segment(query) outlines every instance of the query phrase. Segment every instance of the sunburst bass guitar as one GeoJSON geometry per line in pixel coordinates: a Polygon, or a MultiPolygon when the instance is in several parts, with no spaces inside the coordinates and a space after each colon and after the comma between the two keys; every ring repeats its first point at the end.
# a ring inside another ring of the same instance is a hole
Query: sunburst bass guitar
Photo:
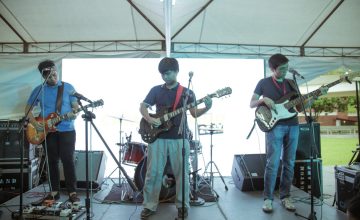
{"type": "MultiPolygon", "coordinates": [[[[158,135],[169,130],[172,126],[172,123],[170,119],[183,112],[183,108],[180,108],[176,110],[171,112],[168,112],[169,109],[162,109],[156,114],[150,114],[150,116],[155,118],[159,118],[162,124],[158,127],[154,127],[143,118],[141,119],[140,124],[139,134],[141,135],[143,141],[147,143],[151,143],[155,141],[157,139],[158,135]]],[[[225,87],[225,88],[218,90],[214,93],[207,95],[211,98],[219,98],[232,93],[232,89],[229,87],[225,87]]],[[[186,110],[187,110],[196,106],[204,102],[205,97],[204,97],[194,102],[196,103],[189,104],[186,106],[186,110]]]]}
{"type": "MultiPolygon", "coordinates": [[[[37,122],[44,123],[44,129],[38,130],[33,124],[29,123],[27,126],[26,131],[26,135],[27,139],[31,144],[35,144],[37,145],[43,142],[48,133],[57,131],[56,130],[56,125],[60,123],[60,122],[69,118],[68,113],[61,116],[54,112],[50,114],[45,118],[39,117],[34,118],[37,122]]],[[[97,100],[83,107],[86,108],[93,108],[101,106],[104,104],[103,100],[97,100]]],[[[83,110],[80,108],[71,112],[75,114],[83,110]]]]}
{"type": "MultiPolygon", "coordinates": [[[[296,116],[298,112],[289,112],[289,108],[290,109],[297,105],[301,103],[302,99],[306,100],[307,99],[313,97],[317,97],[321,96],[321,90],[317,89],[312,92],[297,98],[290,100],[297,92],[292,92],[287,94],[283,97],[275,102],[275,109],[270,109],[265,105],[261,105],[256,108],[255,113],[255,120],[258,126],[263,132],[267,132],[271,130],[279,121],[292,118],[296,116]]],[[[360,75],[357,73],[352,73],[340,77],[340,79],[326,85],[325,86],[329,88],[338,84],[344,81],[351,83],[351,79],[360,75]]]]}

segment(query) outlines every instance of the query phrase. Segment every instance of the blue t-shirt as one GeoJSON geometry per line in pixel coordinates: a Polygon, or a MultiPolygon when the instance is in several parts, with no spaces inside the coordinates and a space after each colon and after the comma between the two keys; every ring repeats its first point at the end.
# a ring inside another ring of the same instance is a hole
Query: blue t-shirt
{"type": "MultiPolygon", "coordinates": [[[[58,88],[63,83],[59,80],[56,86],[51,86],[46,83],[43,89],[40,93],[35,103],[36,106],[40,102],[41,113],[40,114],[41,117],[45,118],[51,113],[56,112],[56,104],[58,88]]],[[[63,92],[62,105],[60,115],[63,115],[73,110],[72,109],[71,103],[77,101],[76,97],[71,95],[75,90],[71,84],[64,82],[64,88],[63,92]]],[[[64,120],[56,126],[58,131],[62,132],[66,131],[70,131],[74,130],[74,120],[64,120]]],[[[37,92],[41,89],[41,85],[38,85],[32,92],[27,102],[30,106],[36,97],[37,92]]]]}
{"type": "MultiPolygon", "coordinates": [[[[168,109],[168,113],[169,112],[173,111],[173,106],[175,102],[177,91],[179,84],[174,88],[168,89],[165,84],[156,86],[151,89],[143,102],[151,106],[156,106],[156,113],[160,113],[164,109],[168,109]]],[[[168,139],[178,139],[182,138],[182,135],[178,135],[178,132],[181,121],[181,113],[171,119],[173,125],[170,130],[162,133],[157,138],[168,139]]],[[[190,95],[188,99],[187,104],[194,103],[195,101],[195,94],[190,89],[189,93],[190,95]]],[[[181,97],[176,108],[177,109],[183,106],[183,100],[181,97]]],[[[187,88],[184,87],[182,94],[186,94],[187,88]]]]}
{"type": "MultiPolygon", "coordinates": [[[[285,78],[283,82],[280,82],[276,81],[277,85],[274,82],[272,77],[266,77],[268,78],[261,79],[258,83],[254,91],[254,93],[260,96],[267,97],[271,99],[275,102],[280,99],[287,94],[291,92],[295,92],[296,94],[296,90],[289,83],[290,79],[286,79],[285,78]]],[[[283,120],[281,120],[276,124],[289,125],[296,125],[298,124],[298,120],[297,116],[292,118],[283,120]]],[[[292,112],[296,112],[293,108],[288,111],[292,112]]]]}

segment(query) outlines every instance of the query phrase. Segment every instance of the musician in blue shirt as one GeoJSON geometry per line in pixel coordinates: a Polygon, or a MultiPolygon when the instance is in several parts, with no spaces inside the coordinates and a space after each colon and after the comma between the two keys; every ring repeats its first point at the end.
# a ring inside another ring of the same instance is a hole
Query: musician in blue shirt
{"type": "MultiPolygon", "coordinates": [[[[278,121],[272,128],[267,131],[265,135],[266,139],[266,155],[267,159],[264,177],[264,203],[262,208],[264,212],[269,213],[273,211],[273,206],[274,192],[280,159],[282,159],[282,164],[280,184],[280,199],[283,206],[290,211],[295,211],[295,207],[290,198],[290,190],[294,173],[294,166],[299,133],[298,118],[294,116],[297,114],[287,114],[292,116],[278,121]]],[[[257,85],[250,102],[250,107],[253,108],[264,105],[278,114],[283,112],[276,112],[285,109],[277,109],[275,103],[282,103],[288,99],[293,99],[299,97],[296,86],[294,81],[285,78],[289,68],[288,60],[283,54],[274,54],[269,58],[268,63],[269,67],[272,72],[272,76],[260,80],[257,85]]],[[[297,105],[295,109],[290,107],[289,112],[292,113],[302,110],[301,105],[297,105]]],[[[305,107],[310,106],[314,99],[313,97],[305,101],[305,107]]],[[[323,87],[320,92],[325,94],[328,88],[323,87]]]]}
{"type": "Polygon", "coordinates": [[[75,91],[73,85],[58,80],[57,69],[54,62],[50,60],[45,60],[38,65],[38,69],[43,78],[47,80],[43,88],[41,86],[37,86],[32,92],[28,100],[25,108],[25,112],[30,111],[28,119],[30,123],[29,126],[33,126],[38,132],[45,132],[44,127],[46,120],[50,113],[56,113],[59,115],[67,115],[66,119],[61,121],[56,127],[56,131],[48,133],[43,144],[48,160],[47,160],[49,167],[48,172],[48,176],[50,184],[50,193],[41,200],[58,200],[60,197],[60,184],[59,163],[59,159],[61,159],[63,166],[66,187],[69,195],[69,201],[73,203],[80,201],[76,193],[76,178],[74,161],[75,143],[76,135],[74,125],[74,120],[77,116],[72,112],[79,108],[76,98],[70,95],[75,91]],[[31,105],[34,101],[35,105],[39,104],[41,111],[40,115],[43,120],[37,120],[32,113],[31,105]],[[40,94],[35,101],[36,95],[40,90],[40,94]],[[57,101],[58,93],[63,95],[59,95],[59,101],[57,101]]]}

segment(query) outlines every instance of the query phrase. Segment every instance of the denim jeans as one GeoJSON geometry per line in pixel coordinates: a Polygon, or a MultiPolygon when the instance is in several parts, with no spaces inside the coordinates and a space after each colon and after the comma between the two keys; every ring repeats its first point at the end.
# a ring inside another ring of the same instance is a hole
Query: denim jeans
{"type": "Polygon", "coordinates": [[[274,196],[273,195],[275,187],[278,170],[281,158],[282,162],[280,184],[280,199],[282,199],[290,196],[290,186],[291,188],[294,172],[294,166],[298,141],[299,131],[299,126],[297,125],[287,126],[289,125],[277,125],[270,131],[266,133],[266,141],[267,159],[265,171],[264,184],[264,199],[268,199],[273,200],[274,196]]]}

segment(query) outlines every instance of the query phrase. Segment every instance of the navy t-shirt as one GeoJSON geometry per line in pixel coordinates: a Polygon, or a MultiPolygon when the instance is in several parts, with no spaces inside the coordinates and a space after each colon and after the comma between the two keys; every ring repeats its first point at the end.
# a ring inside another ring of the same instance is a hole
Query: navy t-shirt
{"type": "MultiPolygon", "coordinates": [[[[163,108],[169,109],[168,112],[173,111],[173,106],[175,102],[177,91],[179,84],[174,88],[168,89],[164,84],[156,86],[151,89],[143,102],[151,106],[156,106],[156,113],[159,113],[163,108]]],[[[182,113],[181,113],[171,119],[173,125],[170,130],[162,133],[157,138],[168,139],[178,139],[182,138],[182,135],[178,135],[179,125],[180,127],[182,113]]],[[[188,99],[187,104],[194,103],[196,99],[194,93],[190,89],[189,93],[190,95],[188,99]]],[[[181,97],[176,108],[177,109],[183,106],[183,100],[181,97]]],[[[187,88],[184,87],[182,94],[186,94],[187,88]]]]}
{"type": "MultiPolygon", "coordinates": [[[[291,81],[290,79],[286,79],[285,78],[283,82],[274,81],[276,82],[274,82],[272,77],[266,77],[268,78],[261,79],[258,83],[254,91],[254,93],[260,96],[267,97],[271,99],[275,102],[280,99],[287,94],[291,92],[296,92],[296,90],[290,85],[289,81],[291,81]]],[[[288,125],[297,125],[298,123],[298,117],[294,117],[289,119],[280,120],[277,124],[288,125]]],[[[292,112],[296,112],[293,108],[288,111],[292,112]]]]}

